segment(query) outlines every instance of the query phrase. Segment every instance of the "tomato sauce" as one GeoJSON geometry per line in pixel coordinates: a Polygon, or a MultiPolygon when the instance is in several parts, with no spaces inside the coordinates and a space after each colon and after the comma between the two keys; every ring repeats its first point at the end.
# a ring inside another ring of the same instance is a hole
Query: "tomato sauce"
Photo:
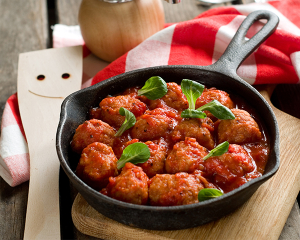
{"type": "MultiPolygon", "coordinates": [[[[97,107],[91,108],[87,122],[100,121],[86,132],[86,128],[79,126],[74,136],[71,146],[77,145],[73,150],[78,153],[78,149],[85,149],[94,140],[89,136],[97,136],[96,141],[108,144],[117,159],[121,157],[123,150],[129,145],[135,142],[144,142],[149,148],[151,156],[147,162],[134,166],[130,163],[126,163],[124,170],[119,170],[117,176],[114,169],[104,169],[98,164],[97,169],[90,170],[93,159],[89,159],[81,157],[77,168],[81,170],[79,177],[90,185],[95,186],[99,181],[99,176],[104,176],[107,184],[107,174],[103,174],[102,170],[112,174],[109,178],[109,183],[105,188],[101,182],[101,193],[122,201],[138,204],[144,204],[160,206],[169,206],[187,204],[198,202],[197,194],[200,189],[207,188],[214,188],[226,193],[235,189],[249,181],[262,175],[264,171],[269,155],[269,147],[268,134],[255,111],[241,98],[215,88],[206,88],[196,102],[196,106],[198,107],[215,99],[231,109],[236,117],[234,120],[219,120],[206,110],[207,118],[203,119],[195,118],[181,118],[181,111],[188,108],[187,100],[177,83],[167,83],[168,91],[164,97],[156,100],[150,100],[143,96],[138,96],[137,92],[139,87],[129,88],[117,96],[110,96],[102,100],[97,107]],[[120,127],[125,118],[118,113],[121,107],[131,110],[136,118],[135,125],[118,137],[113,136],[120,127]],[[220,156],[203,159],[221,141],[226,141],[230,143],[228,152],[220,156]]],[[[99,152],[92,155],[100,164],[104,154],[99,147],[99,152]]]]}

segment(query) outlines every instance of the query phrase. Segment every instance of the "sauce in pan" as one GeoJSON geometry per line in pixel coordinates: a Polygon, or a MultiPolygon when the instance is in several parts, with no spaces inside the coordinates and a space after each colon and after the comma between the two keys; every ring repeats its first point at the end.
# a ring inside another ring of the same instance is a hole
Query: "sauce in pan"
{"type": "Polygon", "coordinates": [[[156,100],[151,100],[137,94],[139,87],[129,88],[117,96],[110,96],[102,100],[97,107],[90,110],[89,119],[77,128],[71,143],[72,150],[81,155],[76,171],[78,177],[95,189],[113,198],[123,201],[136,204],[145,204],[157,206],[169,206],[189,204],[198,202],[198,192],[205,188],[214,188],[226,193],[263,174],[269,155],[269,149],[268,136],[261,121],[255,112],[240,98],[215,88],[205,89],[201,96],[196,100],[196,109],[213,100],[217,100],[232,111],[235,116],[233,120],[220,120],[213,116],[209,111],[205,111],[207,117],[203,119],[197,118],[181,118],[181,112],[189,106],[188,102],[180,87],[177,83],[167,83],[168,92],[163,97],[156,100]],[[144,142],[150,150],[150,157],[146,162],[136,164],[128,163],[121,169],[117,170],[117,162],[126,147],[137,142],[144,142]],[[118,113],[121,106],[135,114],[136,121],[134,126],[124,132],[118,137],[114,136],[126,118],[118,113]],[[211,150],[224,141],[229,141],[228,151],[220,156],[212,156],[206,160],[202,160],[211,150]]]}

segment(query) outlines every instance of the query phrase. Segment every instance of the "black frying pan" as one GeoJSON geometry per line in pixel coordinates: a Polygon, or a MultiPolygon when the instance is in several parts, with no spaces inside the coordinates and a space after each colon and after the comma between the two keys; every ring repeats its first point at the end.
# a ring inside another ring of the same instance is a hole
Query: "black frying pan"
{"type": "Polygon", "coordinates": [[[279,132],[275,116],[267,102],[254,88],[244,81],[236,73],[237,69],[244,60],[269,36],[274,32],[279,20],[275,14],[267,11],[257,11],[250,14],[241,25],[225,52],[217,62],[209,66],[160,66],[136,70],[119,75],[72,94],[65,99],[62,105],[61,116],[57,132],[57,152],[63,169],[72,183],[91,206],[104,215],[121,223],[141,228],[157,230],[169,230],[189,228],[201,225],[220,218],[234,211],[250,198],[259,186],[275,174],[279,167],[279,132]],[[199,82],[207,86],[212,86],[241,96],[248,104],[254,108],[264,122],[270,139],[270,156],[266,167],[265,174],[218,198],[190,205],[166,207],[143,206],[122,202],[103,195],[88,186],[75,175],[74,171],[80,158],[73,154],[70,148],[70,142],[77,127],[87,119],[88,111],[91,107],[98,106],[99,102],[109,94],[113,95],[121,92],[131,86],[142,86],[146,80],[153,76],[161,76],[165,81],[180,83],[182,79],[191,79],[199,82]],[[252,24],[259,19],[267,19],[267,22],[261,30],[249,40],[245,41],[245,35],[252,24]]]}

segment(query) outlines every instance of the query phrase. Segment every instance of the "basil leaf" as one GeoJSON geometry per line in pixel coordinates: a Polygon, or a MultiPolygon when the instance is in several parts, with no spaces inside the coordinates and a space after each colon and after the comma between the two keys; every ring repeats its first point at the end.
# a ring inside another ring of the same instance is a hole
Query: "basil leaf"
{"type": "Polygon", "coordinates": [[[146,81],[144,86],[140,89],[138,91],[138,96],[143,95],[147,97],[147,98],[151,100],[155,100],[160,98],[164,96],[167,92],[168,91],[166,82],[160,77],[158,76],[153,76],[146,81]]]}
{"type": "Polygon", "coordinates": [[[223,105],[217,100],[214,100],[204,105],[197,109],[198,110],[202,111],[206,110],[210,111],[213,115],[219,119],[235,119],[235,115],[232,113],[230,109],[223,105]]]}
{"type": "Polygon", "coordinates": [[[185,109],[185,110],[181,112],[181,117],[184,118],[206,118],[206,114],[204,112],[197,110],[189,109],[185,109]]]}
{"type": "Polygon", "coordinates": [[[122,154],[120,158],[117,162],[117,168],[119,169],[123,167],[128,162],[130,162],[134,164],[140,163],[144,163],[145,162],[149,159],[150,155],[150,151],[148,147],[145,143],[137,142],[128,146],[124,149],[122,154]]]}
{"type": "Polygon", "coordinates": [[[224,141],[224,142],[220,144],[210,151],[210,153],[203,158],[204,161],[208,159],[210,157],[215,156],[219,156],[227,152],[229,147],[229,143],[226,141],[224,141]]]}
{"type": "Polygon", "coordinates": [[[198,194],[198,200],[199,202],[207,200],[214,198],[216,198],[223,195],[223,194],[220,190],[211,188],[205,188],[201,190],[200,190],[198,194]]]}
{"type": "Polygon", "coordinates": [[[200,97],[204,89],[204,85],[201,84],[197,82],[187,79],[183,79],[181,83],[181,88],[183,93],[186,97],[188,101],[189,105],[189,109],[195,109],[195,104],[198,97],[200,97]]]}
{"type": "Polygon", "coordinates": [[[123,123],[117,132],[114,136],[117,137],[121,136],[125,131],[135,125],[136,121],[135,115],[133,113],[126,109],[122,107],[119,110],[120,115],[125,116],[125,119],[123,123]]]}

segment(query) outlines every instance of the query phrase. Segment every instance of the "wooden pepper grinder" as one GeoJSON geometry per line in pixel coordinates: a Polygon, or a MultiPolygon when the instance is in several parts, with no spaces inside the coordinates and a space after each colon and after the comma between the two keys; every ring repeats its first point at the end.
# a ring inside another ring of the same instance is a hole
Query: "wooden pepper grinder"
{"type": "Polygon", "coordinates": [[[103,60],[110,62],[121,56],[164,27],[164,12],[162,2],[162,0],[82,0],[78,18],[82,35],[87,47],[97,56],[103,60]]]}

